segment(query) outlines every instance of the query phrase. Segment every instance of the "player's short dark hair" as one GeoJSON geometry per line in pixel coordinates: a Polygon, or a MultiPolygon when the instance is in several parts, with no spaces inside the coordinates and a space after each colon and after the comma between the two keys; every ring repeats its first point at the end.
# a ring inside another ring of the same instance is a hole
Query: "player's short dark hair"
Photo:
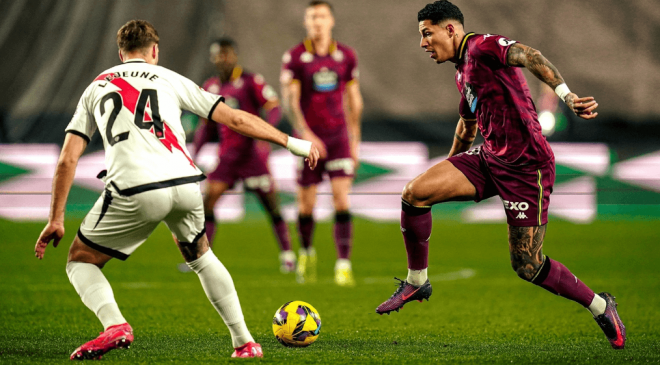
{"type": "Polygon", "coordinates": [[[228,37],[221,37],[212,42],[212,44],[217,44],[221,47],[230,47],[237,53],[238,53],[238,49],[237,44],[232,38],[228,37]]]}
{"type": "Polygon", "coordinates": [[[440,0],[426,5],[423,9],[418,12],[418,22],[426,20],[431,20],[432,24],[436,25],[445,20],[454,20],[459,21],[464,26],[464,18],[462,13],[457,6],[446,0],[440,0]]]}
{"type": "Polygon", "coordinates": [[[160,43],[158,33],[151,23],[144,20],[131,20],[122,26],[117,33],[117,44],[120,50],[127,53],[133,52],[133,51],[145,49],[155,43],[156,44],[160,43]]]}
{"type": "Polygon", "coordinates": [[[312,2],[311,0],[307,7],[313,7],[321,5],[327,6],[331,12],[332,13],[334,14],[334,10],[332,5],[327,1],[321,0],[313,0],[312,2]]]}

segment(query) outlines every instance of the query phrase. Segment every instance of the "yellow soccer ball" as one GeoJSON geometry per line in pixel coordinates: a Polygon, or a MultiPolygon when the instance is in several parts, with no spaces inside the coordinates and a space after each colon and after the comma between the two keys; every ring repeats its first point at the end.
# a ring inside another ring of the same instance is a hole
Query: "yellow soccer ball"
{"type": "Polygon", "coordinates": [[[277,310],[273,319],[273,332],[278,341],[283,345],[289,347],[304,347],[308,346],[317,340],[321,327],[321,319],[319,313],[314,307],[307,303],[302,301],[292,301],[284,304],[277,310]]]}

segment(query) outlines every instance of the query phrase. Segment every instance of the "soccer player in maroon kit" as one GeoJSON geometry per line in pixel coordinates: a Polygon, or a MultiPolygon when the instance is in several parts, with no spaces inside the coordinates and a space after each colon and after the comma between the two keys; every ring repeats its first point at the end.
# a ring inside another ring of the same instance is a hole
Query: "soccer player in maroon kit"
{"type": "Polygon", "coordinates": [[[445,0],[429,4],[418,13],[419,31],[422,37],[420,46],[438,63],[450,61],[456,64],[457,71],[455,80],[462,97],[459,106],[460,117],[448,159],[434,166],[407,184],[402,195],[401,229],[407,250],[409,274],[393,295],[375,310],[380,314],[398,311],[408,301],[428,299],[432,291],[427,275],[428,259],[428,245],[432,226],[431,205],[445,201],[466,200],[478,201],[498,195],[502,199],[507,217],[511,263],[518,276],[553,293],[579,303],[589,310],[615,349],[623,349],[626,338],[625,328],[618,315],[614,298],[610,293],[596,294],[559,262],[542,254],[542,247],[546,228],[549,199],[555,176],[554,155],[543,135],[526,81],[520,68],[524,67],[553,89],[575,114],[584,119],[595,119],[597,104],[593,97],[580,98],[569,90],[556,68],[536,50],[499,35],[466,33],[463,26],[463,16],[458,7],[445,0]],[[469,150],[479,128],[485,141],[482,146],[469,150]]]}
{"type": "MultiPolygon", "coordinates": [[[[293,272],[295,268],[295,255],[291,249],[288,228],[280,213],[278,198],[274,182],[268,168],[269,144],[246,137],[221,124],[209,122],[204,118],[195,135],[193,153],[196,155],[204,144],[214,135],[222,136],[219,151],[219,163],[214,171],[209,174],[204,203],[206,232],[211,245],[213,241],[216,228],[214,210],[215,204],[225,191],[232,188],[237,180],[242,180],[246,189],[256,194],[269,217],[280,248],[280,268],[283,273],[293,272]]],[[[223,95],[228,106],[245,111],[258,116],[262,109],[266,115],[266,120],[272,125],[276,125],[282,116],[276,91],[264,81],[263,76],[244,71],[238,63],[237,46],[231,38],[221,38],[211,44],[210,51],[211,62],[216,66],[218,74],[205,81],[202,88],[214,94],[223,95]]]]}
{"type": "Polygon", "coordinates": [[[348,196],[357,164],[361,134],[360,120],[363,104],[358,81],[357,59],[354,50],[332,39],[334,19],[331,5],[325,1],[311,1],[306,9],[304,22],[307,32],[307,38],[284,54],[281,78],[283,103],[297,134],[320,146],[321,159],[317,168],[312,170],[299,163],[298,180],[298,200],[299,208],[298,229],[302,247],[298,255],[297,278],[299,283],[316,281],[316,255],[312,243],[314,226],[313,209],[316,202],[317,186],[323,179],[323,174],[327,173],[331,183],[335,211],[334,238],[338,257],[335,267],[335,282],[341,286],[353,286],[354,282],[350,260],[352,242],[352,227],[348,196]]]}

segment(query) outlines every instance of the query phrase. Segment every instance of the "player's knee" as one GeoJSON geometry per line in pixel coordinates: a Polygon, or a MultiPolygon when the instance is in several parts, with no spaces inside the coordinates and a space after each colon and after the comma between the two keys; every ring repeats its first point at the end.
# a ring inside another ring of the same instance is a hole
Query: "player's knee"
{"type": "Polygon", "coordinates": [[[417,206],[422,205],[426,205],[424,200],[419,194],[416,188],[415,180],[411,180],[413,181],[408,182],[404,188],[402,194],[402,199],[412,205],[417,206]]]}
{"type": "Polygon", "coordinates": [[[528,260],[524,260],[518,261],[512,260],[512,269],[517,273],[518,277],[526,281],[530,281],[531,282],[533,278],[537,275],[540,265],[536,263],[532,259],[528,260]]]}

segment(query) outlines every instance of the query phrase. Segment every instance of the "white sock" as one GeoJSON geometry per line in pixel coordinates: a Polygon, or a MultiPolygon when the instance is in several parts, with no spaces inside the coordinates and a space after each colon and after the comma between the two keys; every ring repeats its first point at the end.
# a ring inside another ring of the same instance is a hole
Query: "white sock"
{"type": "Polygon", "coordinates": [[[588,309],[592,314],[594,317],[602,314],[605,312],[607,303],[604,299],[597,294],[595,294],[591,304],[589,305],[588,309]]]}
{"type": "Polygon", "coordinates": [[[415,286],[420,286],[424,284],[428,277],[427,274],[427,268],[420,270],[415,270],[409,269],[408,271],[408,275],[406,281],[411,284],[415,286]]]}
{"type": "Polygon", "coordinates": [[[337,259],[335,266],[335,271],[342,269],[351,269],[351,261],[348,259],[337,259]]]}
{"type": "Polygon", "coordinates": [[[66,267],[66,271],[71,283],[74,287],[85,305],[94,312],[104,326],[104,330],[111,326],[125,323],[127,322],[122,315],[115,300],[111,286],[99,268],[93,264],[78,262],[69,262],[66,267]]]}
{"type": "Polygon", "coordinates": [[[199,277],[200,281],[209,300],[220,315],[229,329],[232,339],[233,348],[239,347],[249,342],[254,341],[246,326],[240,304],[231,276],[224,266],[210,249],[198,259],[188,263],[188,265],[199,277]]]}

